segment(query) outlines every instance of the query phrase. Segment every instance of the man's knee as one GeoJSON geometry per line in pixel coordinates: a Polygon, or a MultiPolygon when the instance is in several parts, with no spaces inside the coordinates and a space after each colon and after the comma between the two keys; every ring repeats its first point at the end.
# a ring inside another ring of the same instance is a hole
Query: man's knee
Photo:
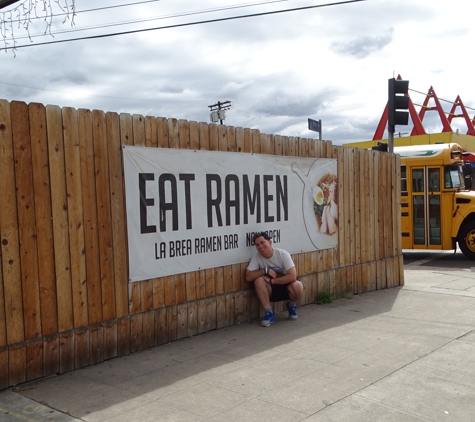
{"type": "Polygon", "coordinates": [[[258,277],[254,282],[254,286],[256,290],[263,290],[270,291],[269,284],[265,278],[263,277],[258,277]]]}
{"type": "Polygon", "coordinates": [[[294,301],[298,300],[302,297],[304,289],[304,287],[302,283],[298,280],[296,280],[296,281],[290,284],[289,285],[289,294],[290,298],[294,301]]]}

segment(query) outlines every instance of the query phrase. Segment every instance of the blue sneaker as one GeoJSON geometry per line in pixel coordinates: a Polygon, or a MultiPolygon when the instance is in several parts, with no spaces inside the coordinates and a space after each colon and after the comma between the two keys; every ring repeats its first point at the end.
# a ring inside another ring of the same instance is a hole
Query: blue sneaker
{"type": "Polygon", "coordinates": [[[286,307],[287,309],[289,314],[288,319],[293,320],[297,320],[298,318],[296,307],[297,306],[291,306],[289,301],[286,303],[286,307]]]}
{"type": "Polygon", "coordinates": [[[260,322],[261,326],[267,327],[276,322],[276,320],[274,314],[271,312],[266,312],[265,318],[260,322]]]}

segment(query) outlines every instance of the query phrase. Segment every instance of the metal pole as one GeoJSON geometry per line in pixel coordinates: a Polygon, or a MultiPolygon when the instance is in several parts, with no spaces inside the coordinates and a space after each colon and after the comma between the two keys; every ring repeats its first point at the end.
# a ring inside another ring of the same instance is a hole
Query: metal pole
{"type": "Polygon", "coordinates": [[[388,124],[388,151],[389,153],[393,153],[394,151],[394,140],[395,126],[389,126],[388,124]]]}

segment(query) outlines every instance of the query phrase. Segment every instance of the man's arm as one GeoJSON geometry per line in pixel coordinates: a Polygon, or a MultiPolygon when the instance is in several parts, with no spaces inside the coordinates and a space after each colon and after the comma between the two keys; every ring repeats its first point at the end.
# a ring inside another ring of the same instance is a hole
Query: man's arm
{"type": "MultiPolygon", "coordinates": [[[[296,281],[297,277],[296,271],[295,267],[292,267],[287,270],[286,274],[279,276],[273,269],[269,269],[268,274],[269,279],[272,278],[274,284],[288,284],[296,281]]],[[[266,275],[265,273],[265,269],[260,269],[253,271],[246,269],[245,277],[247,282],[251,282],[258,278],[258,277],[266,275]]]]}
{"type": "Polygon", "coordinates": [[[265,269],[261,268],[253,271],[246,269],[245,275],[247,283],[248,282],[252,282],[255,280],[259,277],[265,275],[265,269]]]}
{"type": "Polygon", "coordinates": [[[276,284],[288,284],[293,282],[297,280],[297,275],[295,266],[290,268],[286,271],[286,274],[276,278],[275,277],[273,283],[276,284]]]}

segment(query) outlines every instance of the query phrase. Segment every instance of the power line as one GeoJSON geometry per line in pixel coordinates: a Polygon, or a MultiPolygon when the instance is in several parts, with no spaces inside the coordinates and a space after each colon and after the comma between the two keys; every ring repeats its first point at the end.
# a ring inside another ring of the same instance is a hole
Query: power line
{"type": "MultiPolygon", "coordinates": [[[[150,18],[139,19],[127,21],[86,27],[43,33],[32,34],[27,36],[15,37],[16,40],[24,39],[26,38],[30,39],[35,37],[71,33],[103,28],[119,26],[167,19],[215,12],[250,7],[259,6],[267,4],[283,2],[288,0],[270,0],[266,1],[262,1],[257,3],[250,3],[238,5],[223,7],[207,9],[195,11],[178,13],[150,18]]],[[[93,11],[102,9],[90,9],[92,10],[81,11],[84,12],[93,11]]],[[[128,5],[134,5],[139,3],[131,3],[128,5]]],[[[120,7],[118,6],[111,6],[108,8],[116,7],[120,7]]],[[[159,0],[148,0],[151,1],[161,1],[159,0]]],[[[60,14],[54,16],[62,16],[60,14]]],[[[80,11],[75,14],[82,12],[80,11]]]]}
{"type": "MultiPolygon", "coordinates": [[[[79,11],[75,10],[75,15],[82,13],[94,12],[104,10],[117,8],[124,7],[133,6],[146,3],[156,2],[162,0],[146,0],[125,4],[111,6],[107,6],[99,8],[82,10],[79,11]]],[[[52,15],[30,17],[29,20],[32,21],[36,19],[42,19],[60,16],[65,16],[69,15],[67,12],[65,13],[59,13],[52,15]]],[[[19,19],[11,20],[12,23],[19,22],[23,21],[19,19]]],[[[9,12],[0,12],[5,14],[9,12]]]]}
{"type": "Polygon", "coordinates": [[[75,41],[103,38],[152,31],[156,30],[167,29],[213,23],[255,17],[285,13],[312,9],[333,6],[362,2],[367,0],[349,0],[333,3],[327,3],[320,5],[316,5],[273,11],[244,15],[208,20],[199,21],[184,23],[152,28],[140,29],[131,31],[127,31],[84,37],[76,38],[65,40],[58,40],[47,42],[32,44],[20,45],[0,48],[0,51],[5,50],[11,50],[28,47],[61,43],[75,41]]]}

